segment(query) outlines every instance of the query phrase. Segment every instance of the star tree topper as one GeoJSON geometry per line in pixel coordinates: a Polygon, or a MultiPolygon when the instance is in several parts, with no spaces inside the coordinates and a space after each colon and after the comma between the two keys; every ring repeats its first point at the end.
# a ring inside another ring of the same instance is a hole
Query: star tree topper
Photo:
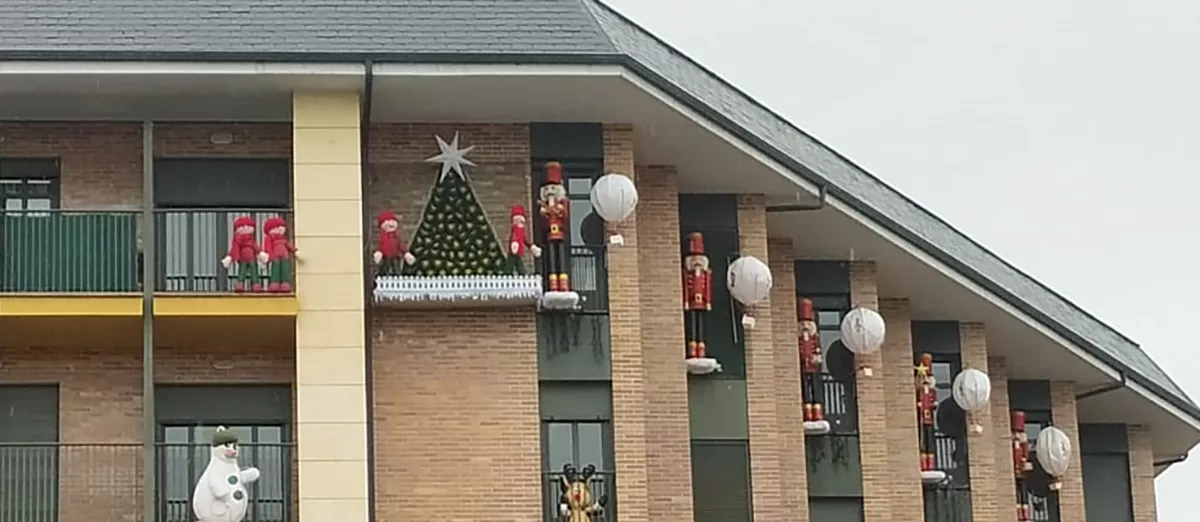
{"type": "Polygon", "coordinates": [[[441,170],[438,182],[444,181],[449,172],[454,172],[466,182],[467,177],[463,169],[464,165],[473,167],[477,165],[465,157],[476,147],[474,145],[459,149],[459,135],[456,131],[450,144],[438,135],[434,135],[441,153],[424,160],[429,163],[441,163],[441,170]]]}

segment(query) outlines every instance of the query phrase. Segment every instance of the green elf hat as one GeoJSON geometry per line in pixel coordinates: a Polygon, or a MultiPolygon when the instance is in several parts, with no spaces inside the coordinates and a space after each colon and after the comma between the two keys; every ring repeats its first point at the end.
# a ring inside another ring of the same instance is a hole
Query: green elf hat
{"type": "Polygon", "coordinates": [[[213,435],[211,445],[214,447],[230,444],[238,444],[238,438],[236,434],[228,430],[223,426],[219,426],[213,435]]]}

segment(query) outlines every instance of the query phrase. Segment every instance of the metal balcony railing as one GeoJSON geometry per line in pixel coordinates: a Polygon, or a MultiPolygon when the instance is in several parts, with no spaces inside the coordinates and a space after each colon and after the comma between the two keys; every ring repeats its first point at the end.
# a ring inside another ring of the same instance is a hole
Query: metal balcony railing
{"type": "MultiPolygon", "coordinates": [[[[142,446],[137,444],[0,443],[0,521],[27,522],[89,522],[97,520],[128,522],[144,522],[142,501],[142,446]]],[[[260,444],[243,444],[239,461],[243,467],[256,466],[261,472],[260,480],[247,488],[250,501],[246,522],[291,522],[296,520],[292,489],[292,447],[287,444],[260,444]]],[[[195,520],[191,500],[195,486],[209,459],[209,444],[160,444],[157,449],[158,517],[156,522],[190,522],[195,520]]]]}
{"type": "Polygon", "coordinates": [[[606,247],[602,245],[577,245],[570,248],[571,263],[571,285],[573,290],[580,294],[583,313],[598,313],[602,314],[608,312],[608,276],[606,252],[606,247]]]}
{"type": "MultiPolygon", "coordinates": [[[[291,212],[272,209],[171,209],[155,211],[158,280],[155,287],[157,292],[183,292],[216,293],[233,292],[238,273],[236,267],[225,268],[220,261],[230,250],[234,221],[241,216],[251,216],[256,224],[255,241],[262,247],[263,227],[268,218],[282,217],[289,225],[288,237],[292,237],[290,228],[291,212]]],[[[265,286],[266,274],[259,270],[259,284],[265,286]]]]}
{"type": "MultiPolygon", "coordinates": [[[[592,478],[591,487],[593,499],[599,499],[603,496],[607,496],[607,503],[603,510],[592,518],[592,522],[613,522],[617,520],[615,508],[616,494],[614,475],[610,472],[597,472],[592,478]]],[[[562,474],[558,472],[543,473],[543,490],[544,522],[568,522],[566,518],[561,515],[560,508],[562,497],[561,480],[562,474]]]]}
{"type": "Polygon", "coordinates": [[[858,417],[856,389],[853,379],[844,380],[826,373],[822,373],[824,418],[830,423],[832,432],[838,434],[856,434],[858,427],[858,417]]]}

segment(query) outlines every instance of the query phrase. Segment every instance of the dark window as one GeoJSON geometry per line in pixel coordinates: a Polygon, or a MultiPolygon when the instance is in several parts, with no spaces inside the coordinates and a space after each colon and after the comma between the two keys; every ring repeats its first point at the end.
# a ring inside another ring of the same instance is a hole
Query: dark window
{"type": "MultiPolygon", "coordinates": [[[[1026,432],[1030,445],[1030,460],[1034,462],[1035,467],[1038,466],[1035,452],[1037,438],[1043,428],[1052,425],[1052,412],[1048,410],[1025,410],[1026,418],[1026,432]]],[[[1058,501],[1056,495],[1043,496],[1032,494],[1030,496],[1033,522],[1056,522],[1060,520],[1060,515],[1058,501]]]]}
{"type": "MultiPolygon", "coordinates": [[[[283,521],[290,511],[291,467],[291,455],[286,444],[286,427],[282,425],[242,425],[227,427],[239,436],[240,445],[238,461],[241,467],[256,467],[262,472],[257,482],[247,488],[250,494],[250,502],[246,520],[252,522],[268,522],[283,521]]],[[[194,519],[191,501],[197,482],[210,460],[210,442],[216,427],[204,426],[162,425],[160,429],[161,444],[159,461],[160,499],[160,512],[164,522],[188,522],[194,519]]]]}
{"type": "Polygon", "coordinates": [[[693,441],[691,447],[694,514],[694,522],[750,522],[752,518],[749,455],[749,444],[744,441],[693,441]]]}
{"type": "Polygon", "coordinates": [[[12,212],[25,210],[40,211],[56,209],[60,206],[60,180],[58,159],[0,159],[0,198],[3,198],[3,211],[12,212]]]}
{"type": "Polygon", "coordinates": [[[809,520],[825,522],[860,522],[864,520],[863,503],[861,498],[851,497],[844,498],[836,497],[817,497],[809,499],[809,507],[810,513],[809,520]]]}
{"type": "Polygon", "coordinates": [[[1082,455],[1081,470],[1083,479],[1086,519],[1090,522],[1130,522],[1134,520],[1132,508],[1129,459],[1126,453],[1086,453],[1082,455]]]}
{"type": "Polygon", "coordinates": [[[825,416],[830,422],[834,432],[840,434],[853,434],[857,432],[857,420],[856,389],[853,377],[835,376],[829,373],[828,362],[830,349],[840,338],[840,328],[842,319],[849,310],[849,298],[844,294],[826,295],[807,296],[813,301],[823,354],[824,408],[825,416]]]}
{"type": "MultiPolygon", "coordinates": [[[[30,386],[0,385],[0,520],[28,520],[32,521],[55,520],[58,506],[58,464],[61,452],[68,459],[77,456],[87,457],[94,449],[86,447],[59,448],[58,439],[58,386],[30,386]]],[[[89,470],[78,470],[77,476],[92,478],[89,470]]]]}

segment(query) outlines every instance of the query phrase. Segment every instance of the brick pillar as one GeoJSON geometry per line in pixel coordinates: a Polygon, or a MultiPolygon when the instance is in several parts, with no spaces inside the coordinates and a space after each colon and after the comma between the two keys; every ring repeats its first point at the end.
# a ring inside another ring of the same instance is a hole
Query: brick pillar
{"type": "Polygon", "coordinates": [[[1086,522],[1083,482],[1082,478],[1079,431],[1074,383],[1065,381],[1051,381],[1051,401],[1053,424],[1064,432],[1072,443],[1072,451],[1068,473],[1062,478],[1062,487],[1059,491],[1060,522],[1086,522]]]}
{"type": "MultiPolygon", "coordinates": [[[[769,300],[754,309],[757,324],[755,328],[745,330],[747,404],[748,416],[753,513],[755,521],[782,521],[790,519],[782,504],[781,484],[785,479],[781,465],[781,438],[777,402],[778,389],[776,375],[776,359],[771,304],[769,300]]],[[[765,207],[764,197],[744,195],[738,198],[738,223],[740,251],[742,255],[755,257],[769,264],[765,207]]]]}
{"type": "Polygon", "coordinates": [[[1128,426],[1131,495],[1134,522],[1157,522],[1155,480],[1153,463],[1154,459],[1149,428],[1141,426],[1128,426]]]}
{"type": "Polygon", "coordinates": [[[795,267],[791,240],[771,238],[768,243],[769,261],[774,283],[771,298],[772,334],[774,342],[775,369],[774,380],[780,456],[779,464],[786,478],[780,482],[781,505],[787,520],[793,522],[809,522],[808,491],[805,439],[801,406],[800,375],[797,339],[795,267]]]}
{"type": "Polygon", "coordinates": [[[882,372],[876,372],[876,377],[883,382],[887,424],[887,434],[891,479],[885,487],[893,499],[904,499],[909,501],[897,503],[891,514],[897,519],[924,520],[924,507],[919,458],[919,441],[916,416],[916,395],[914,375],[914,358],[911,333],[911,318],[908,299],[880,299],[880,309],[887,326],[887,336],[882,350],[882,372]]]}
{"type": "MultiPolygon", "coordinates": [[[[626,244],[607,250],[609,286],[614,443],[616,482],[616,499],[623,522],[649,522],[647,490],[648,478],[647,455],[647,403],[641,319],[638,217],[638,211],[618,227],[626,244]]],[[[606,171],[624,173],[635,180],[633,128],[628,125],[605,125],[603,134],[606,171]]]]}
{"type": "MultiPolygon", "coordinates": [[[[653,475],[653,484],[647,493],[649,518],[656,521],[691,521],[693,517],[692,487],[687,376],[683,361],[685,341],[683,320],[678,195],[678,175],[674,167],[638,167],[637,184],[639,192],[638,229],[644,240],[638,244],[641,310],[641,334],[647,409],[647,464],[653,475]]],[[[621,504],[618,509],[623,520],[626,515],[621,504]]],[[[618,475],[618,484],[625,479],[618,475]]]]}
{"type": "MultiPolygon", "coordinates": [[[[997,453],[996,437],[1008,432],[996,432],[991,405],[983,410],[970,413],[970,423],[984,427],[983,434],[968,430],[967,440],[971,486],[972,522],[1006,522],[1012,519],[1013,512],[1008,509],[1008,498],[1012,496],[1011,486],[1007,496],[1000,496],[1000,489],[996,487],[998,474],[1002,474],[1011,467],[1002,458],[1009,453],[997,453]]],[[[989,371],[986,332],[983,323],[960,323],[959,331],[961,356],[964,369],[971,368],[981,371],[995,379],[989,371]]],[[[997,400],[992,396],[992,405],[997,400]]],[[[993,395],[997,391],[993,385],[993,395]]]]}
{"type": "MultiPolygon", "coordinates": [[[[884,365],[882,351],[868,356],[858,358],[856,363],[873,368],[873,377],[864,377],[860,371],[857,377],[857,395],[859,426],[859,440],[862,468],[864,522],[892,522],[893,487],[894,473],[890,459],[886,410],[885,381],[882,375],[884,365]]],[[[879,310],[879,301],[876,280],[876,268],[874,262],[851,262],[850,269],[851,302],[853,306],[879,310]]],[[[906,512],[903,520],[917,520],[921,517],[910,517],[906,512]]]]}
{"type": "MultiPolygon", "coordinates": [[[[1012,460],[1011,415],[1008,394],[1007,364],[1003,357],[987,357],[988,373],[992,383],[991,397],[991,426],[985,426],[983,437],[993,442],[996,466],[995,481],[995,489],[1001,520],[1014,520],[1017,504],[1015,489],[1014,464],[1012,460]]],[[[973,488],[984,487],[982,482],[973,478],[973,488]]]]}

